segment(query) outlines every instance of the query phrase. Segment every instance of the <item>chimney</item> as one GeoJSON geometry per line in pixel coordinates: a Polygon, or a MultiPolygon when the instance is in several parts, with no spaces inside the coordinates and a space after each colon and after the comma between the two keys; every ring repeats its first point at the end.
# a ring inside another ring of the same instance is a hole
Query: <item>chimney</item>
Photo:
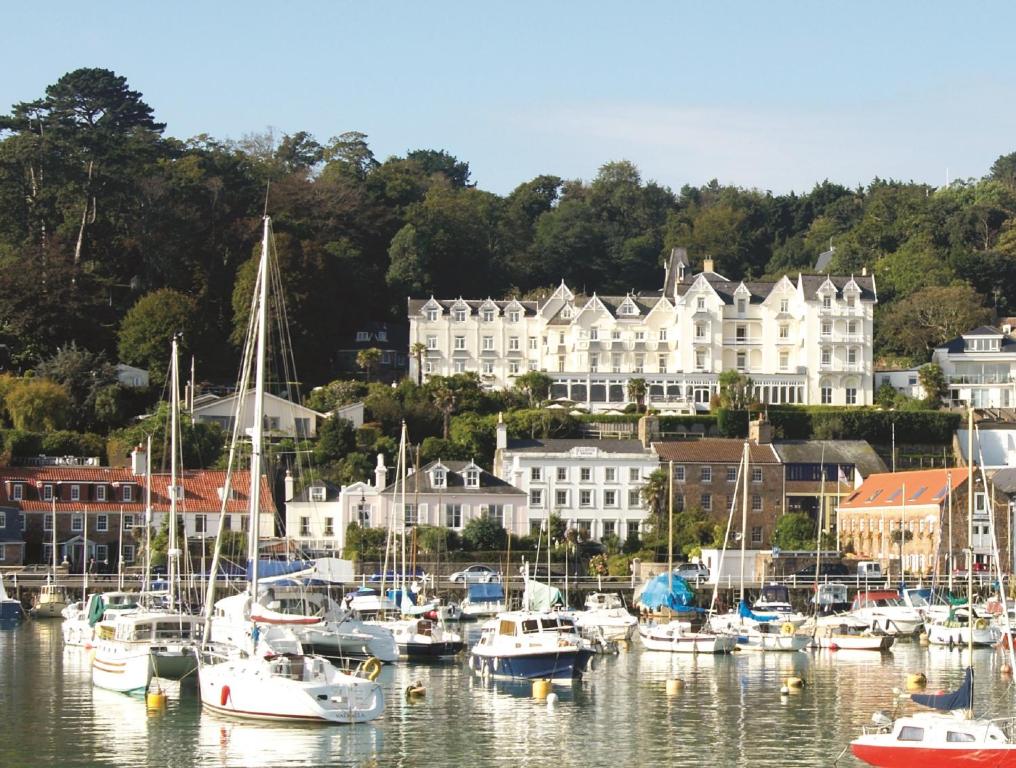
{"type": "Polygon", "coordinates": [[[503,413],[499,412],[497,425],[496,426],[496,450],[501,451],[506,450],[507,446],[507,427],[503,419],[503,413]]]}
{"type": "Polygon", "coordinates": [[[133,475],[138,476],[142,476],[146,474],[147,470],[147,453],[143,446],[137,445],[131,453],[131,470],[133,475]]]}
{"type": "Polygon", "coordinates": [[[867,270],[866,266],[862,266],[862,276],[867,276],[867,270]]]}
{"type": "Polygon", "coordinates": [[[375,486],[378,491],[383,490],[386,486],[387,470],[384,461],[384,457],[382,453],[378,453],[377,458],[377,464],[375,470],[375,486]]]}
{"type": "Polygon", "coordinates": [[[284,480],[284,500],[287,502],[291,501],[295,495],[295,486],[294,479],[290,470],[287,469],[284,480]]]}
{"type": "Polygon", "coordinates": [[[651,443],[660,439],[660,424],[658,416],[646,414],[641,417],[638,422],[638,438],[646,449],[650,448],[651,443]]]}
{"type": "Polygon", "coordinates": [[[763,414],[759,414],[759,419],[750,421],[748,433],[749,441],[757,445],[771,444],[773,436],[773,428],[765,418],[763,414]]]}
{"type": "Polygon", "coordinates": [[[703,272],[714,272],[714,262],[712,258],[705,258],[703,261],[703,272]]]}

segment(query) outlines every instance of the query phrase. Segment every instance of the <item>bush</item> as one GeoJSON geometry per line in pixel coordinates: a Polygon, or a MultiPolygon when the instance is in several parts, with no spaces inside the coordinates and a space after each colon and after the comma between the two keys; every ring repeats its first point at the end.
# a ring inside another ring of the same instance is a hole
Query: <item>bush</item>
{"type": "Polygon", "coordinates": [[[874,444],[888,444],[892,439],[893,424],[897,443],[925,443],[950,444],[953,434],[962,421],[962,415],[928,410],[903,410],[889,411],[873,408],[817,406],[770,408],[768,412],[770,423],[781,432],[785,439],[808,439],[820,436],[864,440],[874,444]]]}
{"type": "Polygon", "coordinates": [[[749,412],[746,410],[736,410],[725,408],[720,408],[716,410],[717,426],[721,436],[729,438],[743,438],[747,436],[748,432],[749,412]]]}

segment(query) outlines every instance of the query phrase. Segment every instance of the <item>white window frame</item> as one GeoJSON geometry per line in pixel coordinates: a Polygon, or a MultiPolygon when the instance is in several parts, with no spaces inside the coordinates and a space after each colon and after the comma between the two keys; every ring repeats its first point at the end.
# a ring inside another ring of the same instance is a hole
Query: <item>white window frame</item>
{"type": "Polygon", "coordinates": [[[98,514],[96,517],[96,521],[95,532],[102,533],[108,532],[109,528],[109,520],[107,514],[98,514]]]}

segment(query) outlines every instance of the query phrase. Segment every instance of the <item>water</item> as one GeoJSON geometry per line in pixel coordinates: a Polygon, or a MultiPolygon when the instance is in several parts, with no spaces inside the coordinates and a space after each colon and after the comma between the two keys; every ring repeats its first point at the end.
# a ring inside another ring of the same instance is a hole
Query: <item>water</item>
{"type": "MultiPolygon", "coordinates": [[[[387,698],[387,714],[374,724],[355,726],[278,726],[231,721],[201,712],[195,686],[170,684],[167,711],[149,715],[143,700],[92,688],[86,651],[62,648],[59,622],[36,621],[0,635],[0,766],[106,766],[158,768],[189,766],[513,766],[630,766],[634,765],[787,766],[830,765],[875,710],[889,707],[892,687],[902,687],[907,673],[922,671],[929,677],[929,690],[955,687],[962,681],[964,652],[900,642],[890,655],[842,651],[691,658],[633,649],[620,655],[601,657],[580,684],[554,687],[560,699],[553,709],[531,697],[530,684],[492,683],[476,678],[461,661],[440,664],[388,666],[380,676],[387,698]],[[780,682],[791,674],[809,681],[802,693],[780,697],[780,682]],[[402,692],[417,679],[427,687],[425,698],[409,702],[402,692]],[[677,696],[666,696],[665,680],[681,676],[686,686],[677,696]]],[[[984,649],[974,651],[979,711],[990,705],[999,716],[1012,710],[1013,691],[999,676],[1002,653],[984,649]]],[[[839,765],[858,766],[848,755],[839,765]]],[[[471,641],[477,626],[466,626],[471,641]]]]}

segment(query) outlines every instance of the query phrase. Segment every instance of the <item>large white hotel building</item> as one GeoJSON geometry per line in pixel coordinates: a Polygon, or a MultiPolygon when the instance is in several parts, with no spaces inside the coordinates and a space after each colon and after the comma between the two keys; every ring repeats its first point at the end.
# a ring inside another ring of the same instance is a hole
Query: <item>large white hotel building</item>
{"type": "MultiPolygon", "coordinates": [[[[636,377],[648,383],[648,404],[663,409],[693,406],[706,411],[722,371],[739,370],[750,377],[760,400],[770,404],[868,405],[872,402],[873,311],[877,298],[874,276],[798,275],[795,281],[785,276],[776,281],[732,281],[713,271],[712,259],[704,259],[703,272],[692,274],[685,249],[674,249],[668,262],[663,290],[632,293],[622,296],[579,296],[562,283],[552,295],[542,300],[409,299],[410,344],[423,343],[423,376],[476,372],[490,388],[511,387],[516,377],[529,371],[544,371],[553,379],[552,398],[564,397],[595,412],[622,407],[631,401],[626,384],[636,377]]],[[[417,356],[411,355],[411,376],[416,377],[417,356]]]]}

